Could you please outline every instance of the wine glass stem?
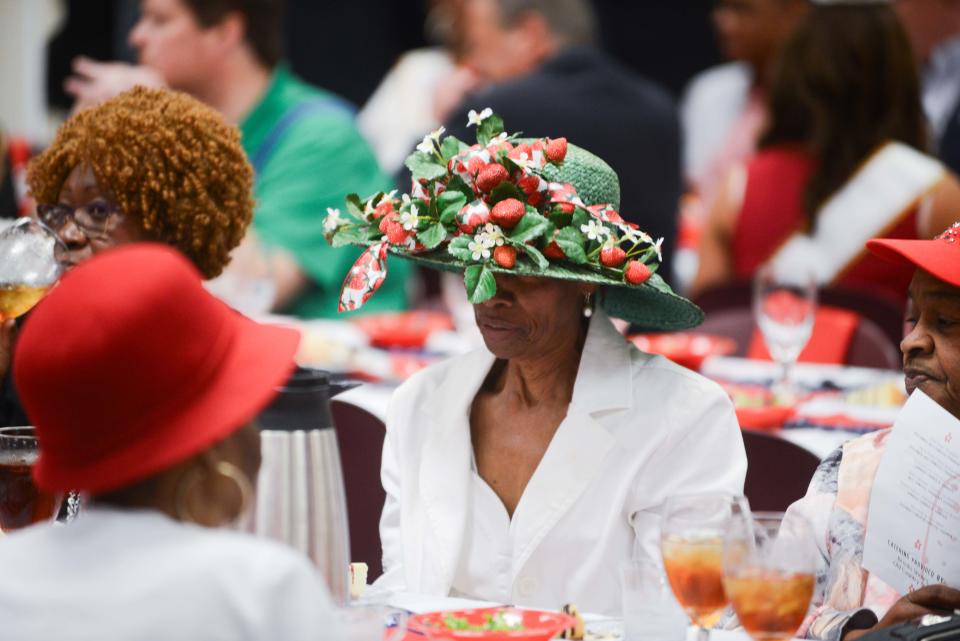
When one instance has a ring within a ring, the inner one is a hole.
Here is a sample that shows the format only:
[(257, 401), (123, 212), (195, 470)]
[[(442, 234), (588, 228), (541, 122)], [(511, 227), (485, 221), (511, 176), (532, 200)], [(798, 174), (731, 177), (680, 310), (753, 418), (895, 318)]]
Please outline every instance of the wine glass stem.
[(697, 626), (696, 641), (709, 641), (710, 637), (710, 632), (708, 628), (699, 625)]

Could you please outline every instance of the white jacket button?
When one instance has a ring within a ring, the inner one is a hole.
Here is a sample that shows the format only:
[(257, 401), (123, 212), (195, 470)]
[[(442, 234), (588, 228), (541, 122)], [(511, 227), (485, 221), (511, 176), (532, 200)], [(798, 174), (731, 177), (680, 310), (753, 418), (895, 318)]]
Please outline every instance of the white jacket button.
[(517, 582), (517, 592), (519, 596), (527, 598), (533, 596), (539, 586), (535, 578), (528, 576), (525, 577), (521, 577)]

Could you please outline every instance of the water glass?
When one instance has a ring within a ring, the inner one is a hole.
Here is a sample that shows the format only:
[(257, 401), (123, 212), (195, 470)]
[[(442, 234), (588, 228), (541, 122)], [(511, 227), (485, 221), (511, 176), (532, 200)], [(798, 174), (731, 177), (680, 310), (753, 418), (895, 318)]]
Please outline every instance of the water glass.
[(401, 641), (407, 633), (408, 612), (382, 604), (363, 604), (349, 606), (338, 609), (338, 617), (344, 637), (347, 641)]
[(776, 386), (777, 395), (789, 402), (795, 396), (792, 384), (792, 368), (811, 337), (815, 319), (817, 300), (817, 284), (815, 274), (810, 270), (795, 268), (791, 269), (772, 263), (760, 268), (755, 276), (753, 303), (755, 321), (761, 332), (770, 355), (781, 367), (781, 376)]
[(687, 619), (673, 596), (660, 567), (649, 559), (637, 559), (620, 566), (620, 576), (622, 592), (622, 610), (624, 630), (624, 641), (646, 641), (652, 639), (660, 641), (682, 641), (686, 636)]
[(270, 312), (275, 303), (276, 289), (271, 262), (271, 255), (267, 247), (260, 244), (252, 232), (248, 232), (241, 244), (231, 254), (231, 261), (219, 276), (205, 283), (206, 289), (240, 313), (254, 318), (262, 316)]

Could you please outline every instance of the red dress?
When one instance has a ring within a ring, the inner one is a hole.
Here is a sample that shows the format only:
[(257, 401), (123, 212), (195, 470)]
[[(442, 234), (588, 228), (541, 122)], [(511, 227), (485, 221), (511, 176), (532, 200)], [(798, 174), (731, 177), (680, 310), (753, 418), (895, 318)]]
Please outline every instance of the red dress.
[[(807, 231), (809, 224), (803, 208), (804, 191), (813, 169), (813, 162), (809, 155), (792, 148), (779, 147), (760, 151), (746, 166), (747, 177), (743, 203), (736, 224), (733, 237), (733, 267), (737, 279), (749, 279), (759, 267), (777, 252), (796, 231)], [(864, 249), (830, 284), (879, 294), (899, 305), (905, 302), (906, 294), (912, 275), (911, 271), (875, 257)], [(918, 238), (917, 207), (913, 206), (900, 216), (892, 218), (878, 237), (912, 239)]]

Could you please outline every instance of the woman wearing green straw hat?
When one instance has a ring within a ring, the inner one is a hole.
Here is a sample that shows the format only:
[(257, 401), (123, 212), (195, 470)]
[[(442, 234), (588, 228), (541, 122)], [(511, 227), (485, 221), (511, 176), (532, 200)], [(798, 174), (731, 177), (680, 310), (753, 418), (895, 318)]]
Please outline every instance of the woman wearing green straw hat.
[(346, 310), (363, 304), (386, 278), (388, 253), (441, 269), (461, 271), (487, 349), (449, 360), (417, 374), (396, 391), (389, 409), (381, 475), (387, 495), (381, 523), (385, 573), (381, 586), (433, 595), (461, 595), (503, 603), (554, 608), (573, 600), (586, 612), (620, 613), (617, 564), (640, 553), (658, 559), (659, 507), (668, 495), (709, 491), (741, 493), (747, 465), (732, 403), (717, 385), (662, 358), (639, 352), (616, 331), (607, 314), (653, 329), (687, 329), (701, 322), (701, 310), (672, 292), (655, 273), (660, 245), (618, 216), (619, 180), (606, 163), (563, 139), (523, 140), (504, 134), (502, 120), (487, 111), (470, 114), (478, 132), (478, 144), (470, 146), (439, 132), (427, 136), (407, 162), (414, 175), (413, 194), (348, 198), (348, 215), (332, 211), (327, 221), (332, 243), (368, 246), (346, 278), (340, 304)]

